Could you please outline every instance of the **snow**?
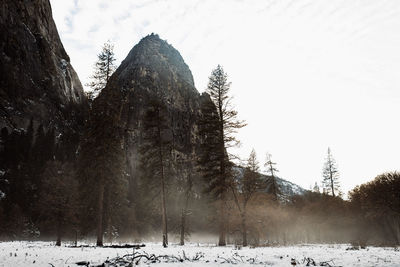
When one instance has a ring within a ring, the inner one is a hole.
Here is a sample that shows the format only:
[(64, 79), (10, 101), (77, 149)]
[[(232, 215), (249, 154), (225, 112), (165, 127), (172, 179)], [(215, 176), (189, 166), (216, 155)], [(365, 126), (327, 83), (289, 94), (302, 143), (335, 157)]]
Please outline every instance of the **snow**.
[(68, 65), (68, 61), (64, 59), (62, 59), (60, 60), (61, 64), (61, 67), (64, 69), (66, 69)]
[(285, 191), (287, 193), (285, 194), (290, 193), (289, 195), (303, 195), (306, 191), (306, 190), (295, 184), (282, 178), (278, 177), (277, 176), (277, 181), (278, 185), (280, 185), (281, 190)]
[(65, 77), (67, 73), (68, 61), (64, 59), (61, 59), (60, 62), (60, 67), (62, 70)]
[[(183, 257), (183, 250), (187, 258), (191, 258), (200, 252), (205, 256), (196, 262), (182, 262), (168, 263), (163, 260), (159, 263), (149, 264), (140, 263), (144, 266), (152, 265), (159, 266), (231, 266), (232, 262), (227, 264), (225, 260), (236, 259), (237, 266), (252, 266), (249, 261), (255, 260), (256, 265), (267, 266), (291, 266), (292, 259), (296, 260), (297, 266), (306, 266), (305, 258), (312, 258), (318, 265), (322, 262), (328, 262), (332, 266), (400, 266), (400, 251), (395, 248), (370, 247), (358, 250), (345, 250), (351, 246), (346, 244), (330, 245), (301, 245), (282, 247), (244, 248), (238, 249), (232, 246), (220, 247), (209, 244), (189, 244), (182, 247), (177, 245), (171, 245), (167, 248), (162, 248), (161, 243), (146, 243), (146, 247), (136, 251), (159, 255), (174, 255), (178, 257)], [(6, 242), (0, 243), (0, 266), (78, 266), (74, 263), (81, 261), (90, 261), (92, 265), (100, 264), (106, 260), (132, 253), (132, 249), (120, 248), (100, 248), (92, 247), (72, 248), (65, 245), (61, 247), (55, 247), (53, 242), (35, 242), (20, 241), (16, 242)]]

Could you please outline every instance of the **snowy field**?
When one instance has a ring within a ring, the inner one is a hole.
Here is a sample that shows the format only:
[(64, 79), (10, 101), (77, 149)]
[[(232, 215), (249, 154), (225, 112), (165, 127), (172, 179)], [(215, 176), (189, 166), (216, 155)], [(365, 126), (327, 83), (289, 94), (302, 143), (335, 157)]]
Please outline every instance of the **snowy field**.
[[(248, 248), (236, 249), (232, 246), (220, 247), (204, 244), (189, 244), (183, 247), (176, 245), (171, 245), (165, 249), (160, 244), (152, 243), (146, 243), (146, 247), (136, 250), (141, 254), (169, 255), (154, 263), (140, 261), (139, 266), (229, 266), (233, 265), (242, 266), (290, 266), (294, 265), (301, 266), (308, 266), (307, 261), (313, 266), (310, 259), (314, 259), (316, 266), (400, 266), (400, 250), (393, 248), (369, 247), (365, 249), (355, 250), (345, 250), (351, 246), (345, 244), (339, 245), (304, 245), (281, 247)], [(64, 246), (56, 248), (52, 242), (2, 242), (0, 246), (0, 266), (14, 267), (21, 266), (79, 266), (75, 263), (82, 261), (89, 261), (91, 266), (99, 265), (106, 260), (132, 253), (134, 249), (112, 248), (97, 248), (93, 247), (75, 248)], [(197, 255), (198, 259), (193, 262), (189, 261)]]

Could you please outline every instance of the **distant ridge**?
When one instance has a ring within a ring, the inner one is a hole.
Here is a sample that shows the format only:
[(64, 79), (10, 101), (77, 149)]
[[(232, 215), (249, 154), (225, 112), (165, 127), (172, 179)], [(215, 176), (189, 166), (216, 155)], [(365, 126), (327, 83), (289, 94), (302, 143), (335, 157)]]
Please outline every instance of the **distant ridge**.
[[(288, 200), (289, 200), (290, 197), (297, 195), (301, 195), (305, 194), (308, 190), (305, 189), (298, 185), (294, 183), (279, 177), (275, 176), (276, 182), (281, 193), (280, 198), (280, 200), (284, 202)], [(239, 179), (243, 178), (244, 171), (244, 167), (236, 167), (237, 172), (239, 176), (235, 179)], [(271, 179), (273, 177), (266, 175), (260, 173), (260, 174), (266, 182), (267, 181)], [(264, 191), (264, 192), (269, 193), (271, 193), (271, 184), (268, 184)]]

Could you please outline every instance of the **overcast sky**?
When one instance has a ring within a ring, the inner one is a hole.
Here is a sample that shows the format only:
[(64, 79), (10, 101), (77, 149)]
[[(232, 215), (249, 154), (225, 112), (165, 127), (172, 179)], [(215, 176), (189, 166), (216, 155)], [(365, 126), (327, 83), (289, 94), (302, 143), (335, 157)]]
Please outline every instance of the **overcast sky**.
[(257, 152), (260, 162), (264, 162), (266, 151), (272, 154), (282, 177), (307, 188), (316, 181), (320, 182), (323, 163), (329, 146), (338, 163), (343, 190), (347, 192), (355, 186), (370, 180), (382, 172), (400, 170), (400, 1), (396, 0), (229, 0), (184, 0), (112, 0), (50, 0), (54, 16), (62, 41), (83, 84), (91, 74), (92, 66), (103, 43), (109, 39), (115, 43), (115, 52), (119, 62), (123, 60), (131, 48), (143, 37), (154, 32), (178, 49), (193, 73), (196, 87), (201, 93), (205, 90), (210, 72), (217, 64), (221, 64), (227, 72), (232, 83), (232, 91), (240, 117), (248, 122), (248, 126), (240, 131), (242, 146), (238, 151), (242, 157), (247, 157), (253, 147)]

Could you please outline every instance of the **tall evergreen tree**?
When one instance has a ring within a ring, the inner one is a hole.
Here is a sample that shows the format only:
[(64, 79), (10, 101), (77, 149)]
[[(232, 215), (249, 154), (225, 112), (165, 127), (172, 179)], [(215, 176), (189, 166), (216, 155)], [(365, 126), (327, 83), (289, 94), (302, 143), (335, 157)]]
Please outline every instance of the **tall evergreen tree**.
[(325, 193), (330, 194), (335, 197), (336, 195), (340, 195), (340, 194), (339, 171), (335, 160), (332, 155), (331, 151), (329, 147), (326, 159), (323, 168), (322, 179), (323, 177), (322, 184)]
[[(125, 97), (121, 92), (113, 91), (109, 90), (107, 96), (101, 98), (97, 98), (93, 105), (90, 118), (81, 144), (81, 148), (79, 160), (78, 174), (80, 185), (82, 202), (84, 205), (84, 215), (86, 215), (84, 222), (90, 226), (96, 224), (97, 242), (98, 247), (103, 245), (103, 236), (105, 229), (106, 213), (111, 209), (115, 209), (121, 212), (121, 206), (126, 206), (127, 191), (122, 190), (127, 188), (127, 179), (125, 171), (125, 162), (123, 146), (123, 126), (121, 122), (121, 114)], [(108, 189), (112, 195), (112, 201), (107, 201)]]
[(114, 51), (114, 45), (109, 40), (102, 46), (102, 51), (98, 54), (98, 58), (94, 66), (94, 74), (90, 77), (91, 81), (86, 85), (91, 87), (93, 91), (91, 91), (87, 94), (90, 101), (97, 97), (101, 91), (105, 88), (111, 76), (116, 69), (115, 60), (116, 62)]
[(201, 164), (204, 177), (208, 183), (207, 191), (213, 194), (219, 202), (220, 205), (218, 214), (219, 220), (219, 240), (218, 244), (222, 246), (226, 245), (226, 211), (225, 206), (226, 194), (230, 187), (232, 180), (230, 168), (231, 166), (230, 160), (234, 156), (228, 153), (227, 149), (238, 145), (239, 143), (235, 136), (236, 131), (245, 126), (244, 122), (237, 119), (237, 112), (232, 105), (232, 97), (229, 96), (230, 84), (227, 79), (227, 75), (219, 64), (217, 68), (212, 71), (206, 91), (212, 101), (203, 101), (202, 110), (202, 116), (200, 124), (200, 131), (203, 138)]
[(179, 226), (180, 244), (182, 247), (185, 243), (185, 238), (190, 234), (188, 220), (187, 220), (190, 213), (189, 206), (194, 194), (193, 173), (193, 163), (189, 160), (180, 159), (177, 163), (177, 167), (178, 172), (176, 176), (176, 182), (177, 186), (176, 187), (178, 195), (179, 195), (177, 199), (178, 203), (178, 208), (180, 208), (180, 219)]
[(157, 99), (150, 102), (149, 107), (145, 115), (144, 122), (144, 128), (145, 132), (144, 137), (143, 144), (140, 150), (142, 154), (141, 165), (142, 172), (148, 177), (144, 178), (147, 182), (156, 183), (153, 187), (160, 192), (161, 201), (160, 202), (162, 221), (162, 242), (164, 247), (168, 247), (168, 227), (167, 220), (166, 197), (166, 184), (168, 177), (168, 169), (171, 163), (172, 139), (172, 132), (166, 115), (168, 111), (165, 105), (159, 100)]

